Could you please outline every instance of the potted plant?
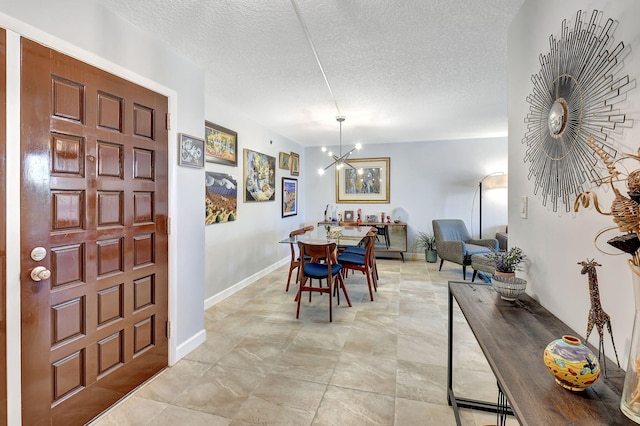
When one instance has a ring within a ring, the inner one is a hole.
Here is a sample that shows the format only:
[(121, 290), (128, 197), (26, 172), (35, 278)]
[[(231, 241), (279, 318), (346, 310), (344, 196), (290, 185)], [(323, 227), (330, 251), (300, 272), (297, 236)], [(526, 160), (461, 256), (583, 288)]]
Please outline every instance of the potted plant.
[(431, 233), (423, 232), (419, 232), (415, 244), (417, 248), (424, 248), (425, 252), (425, 258), (427, 262), (431, 263), (435, 263), (437, 260), (437, 255), (435, 243), (435, 236)]
[(495, 266), (495, 275), (507, 274), (515, 277), (515, 272), (522, 270), (521, 264), (526, 258), (526, 256), (520, 247), (513, 247), (507, 250), (498, 250), (492, 249), (492, 251), (486, 256), (493, 261)]

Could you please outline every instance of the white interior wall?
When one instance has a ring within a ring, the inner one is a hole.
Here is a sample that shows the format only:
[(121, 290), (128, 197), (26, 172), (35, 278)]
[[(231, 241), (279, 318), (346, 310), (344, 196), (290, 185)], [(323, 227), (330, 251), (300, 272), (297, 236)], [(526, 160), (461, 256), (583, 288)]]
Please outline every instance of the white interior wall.
[[(338, 211), (362, 209), (363, 219), (368, 214), (390, 213), (396, 208), (403, 208), (408, 214), (408, 245), (410, 250), (415, 241), (416, 234), (421, 231), (432, 232), (432, 219), (455, 218), (463, 219), (474, 236), (478, 235), (479, 226), (478, 205), (478, 185), (481, 178), (493, 172), (507, 170), (507, 138), (501, 138), (367, 145), (353, 154), (352, 158), (367, 158), (390, 157), (390, 204), (366, 204), (336, 203), (335, 188), (335, 167), (330, 168), (323, 176), (316, 172), (330, 163), (329, 158), (316, 147), (306, 148), (304, 173), (307, 181), (306, 190), (308, 194), (306, 201), (307, 222), (314, 223), (322, 219), (327, 203), (338, 207)], [(486, 225), (503, 230), (506, 223), (506, 203), (496, 212), (483, 208), (483, 233), (486, 237), (490, 231)], [(351, 147), (343, 137), (343, 145), (347, 150)], [(482, 202), (492, 204), (485, 197)], [(328, 147), (337, 151), (338, 146)]]
[[(251, 283), (288, 259), (290, 246), (277, 242), (287, 237), (291, 230), (301, 227), (305, 222), (305, 191), (301, 190), (298, 199), (298, 215), (283, 217), (281, 207), (281, 183), (282, 177), (297, 179), (299, 189), (305, 188), (305, 175), (292, 176), (289, 171), (277, 168), (279, 152), (295, 152), (301, 155), (301, 171), (305, 166), (301, 146), (265, 128), (243, 115), (214, 100), (212, 95), (206, 97), (206, 120), (238, 132), (238, 166), (234, 167), (212, 163), (206, 163), (205, 170), (233, 174), (238, 183), (237, 221), (207, 225), (204, 231), (206, 260), (205, 283), (205, 306), (211, 306), (231, 293)], [(243, 152), (245, 148), (276, 157), (276, 201), (258, 202), (243, 202)], [(204, 194), (198, 205), (200, 215), (198, 219), (204, 223), (204, 200)], [(200, 184), (204, 192), (205, 176), (203, 170)]]
[[(620, 23), (614, 33), (615, 42), (622, 41), (632, 46), (631, 54), (625, 60), (624, 70), (633, 79), (639, 79), (640, 59), (637, 49), (640, 45), (640, 31), (636, 20), (640, 13), (640, 3), (634, 0), (590, 1), (568, 0), (560, 3), (550, 0), (527, 0), (510, 27), (508, 40), (509, 88), (509, 244), (521, 246), (529, 257), (525, 278), (529, 281), (527, 292), (537, 298), (548, 309), (584, 337), (586, 333), (587, 317), (590, 305), (587, 277), (580, 274), (579, 261), (594, 258), (604, 266), (598, 268), (599, 287), (603, 309), (611, 316), (616, 345), (622, 366), (626, 369), (626, 359), (631, 337), (634, 311), (631, 273), (626, 264), (627, 255), (613, 256), (602, 254), (594, 245), (594, 238), (599, 231), (613, 225), (611, 218), (599, 215), (592, 209), (571, 213), (555, 213), (549, 208), (543, 206), (540, 197), (533, 194), (533, 183), (527, 179), (529, 163), (523, 164), (525, 149), (521, 141), (526, 131), (524, 119), (528, 111), (526, 97), (532, 90), (531, 76), (540, 70), (539, 55), (549, 53), (549, 37), (552, 33), (559, 38), (562, 19), (568, 19), (573, 26), (577, 10), (603, 10), (605, 18), (611, 17)], [(625, 152), (636, 152), (640, 138), (640, 124), (638, 120), (640, 108), (640, 90), (636, 88), (629, 93), (625, 109), (636, 122), (634, 127), (623, 131), (622, 143), (626, 146)], [(528, 197), (528, 219), (520, 218), (520, 199), (523, 195)], [(611, 201), (610, 193), (599, 192), (606, 211)], [(613, 358), (609, 335), (605, 334), (606, 353)], [(599, 335), (594, 330), (589, 341), (597, 345)]]
[[(204, 110), (204, 82), (203, 71), (120, 19), (89, 2), (68, 0), (50, 1), (23, 0), (19, 2), (5, 2), (0, 5), (0, 26), (8, 30), (7, 63), (8, 94), (7, 105), (7, 194), (14, 200), (19, 198), (20, 185), (19, 130), (19, 37), (23, 36), (163, 94), (169, 98), (169, 110), (172, 115), (172, 127), (169, 133), (169, 212), (174, 225), (169, 239), (170, 315), (173, 331), (170, 341), (170, 363), (174, 362), (204, 340), (204, 313), (202, 307), (204, 272), (204, 227), (201, 211), (191, 207), (195, 205), (201, 206), (204, 195), (201, 170), (177, 166), (177, 133), (203, 134)], [(19, 203), (7, 202), (7, 340), (15, 343), (20, 341), (19, 222)], [(20, 424), (21, 399), (20, 368), (20, 345), (10, 344), (7, 351), (8, 377), (8, 424)], [(187, 256), (178, 256), (177, 253), (191, 253)]]

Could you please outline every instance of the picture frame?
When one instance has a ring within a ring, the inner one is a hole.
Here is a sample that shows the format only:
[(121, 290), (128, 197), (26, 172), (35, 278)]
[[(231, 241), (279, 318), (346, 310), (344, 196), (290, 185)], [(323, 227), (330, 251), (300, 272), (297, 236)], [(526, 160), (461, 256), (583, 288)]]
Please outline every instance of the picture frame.
[(379, 221), (379, 216), (377, 215), (367, 215), (366, 218), (366, 222), (369, 223), (378, 223)]
[(298, 176), (300, 171), (300, 159), (299, 154), (295, 153), (296, 152), (291, 152), (290, 155), (290, 171), (291, 175), (296, 176)]
[(275, 195), (276, 189), (275, 185), (276, 165), (276, 161), (275, 157), (245, 148), (243, 151), (244, 163), (243, 174), (244, 180), (244, 202), (254, 202), (275, 201)]
[(204, 140), (199, 138), (182, 133), (179, 133), (179, 165), (199, 168), (203, 168), (204, 166), (205, 151)]
[(279, 168), (282, 169), (290, 170), (291, 167), (290, 162), (290, 153), (280, 152), (279, 155)]
[[(347, 166), (340, 168), (336, 168), (336, 203), (390, 203), (390, 158), (386, 157), (376, 158), (350, 159), (347, 161), (352, 167)], [(362, 170), (362, 174), (358, 171)]]
[(346, 222), (350, 222), (354, 221), (354, 211), (350, 210), (345, 210), (344, 213), (344, 221)]
[(205, 225), (215, 224), (227, 222), (232, 222), (237, 220), (237, 180), (235, 176), (225, 173), (205, 171)]
[(205, 120), (205, 158), (207, 162), (222, 164), (237, 167), (238, 145), (238, 137), (237, 132)]
[(297, 215), (298, 206), (297, 202), (298, 198), (298, 180), (292, 178), (282, 177), (282, 217), (287, 217)]

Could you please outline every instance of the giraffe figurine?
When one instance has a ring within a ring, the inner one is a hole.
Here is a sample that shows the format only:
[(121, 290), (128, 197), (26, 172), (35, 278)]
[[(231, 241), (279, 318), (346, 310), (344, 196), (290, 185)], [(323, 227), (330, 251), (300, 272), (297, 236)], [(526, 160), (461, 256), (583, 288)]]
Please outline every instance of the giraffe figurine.
[(586, 343), (595, 324), (599, 334), (598, 358), (601, 362), (606, 377), (606, 360), (604, 347), (603, 326), (606, 325), (611, 338), (617, 364), (620, 367), (618, 356), (613, 337), (610, 317), (602, 308), (600, 299), (597, 275), (596, 270), (596, 266), (602, 266), (593, 259), (590, 262), (589, 259), (577, 263), (582, 266), (581, 274), (588, 274), (588, 279), (591, 307), (588, 316), (588, 322), (585, 343)]

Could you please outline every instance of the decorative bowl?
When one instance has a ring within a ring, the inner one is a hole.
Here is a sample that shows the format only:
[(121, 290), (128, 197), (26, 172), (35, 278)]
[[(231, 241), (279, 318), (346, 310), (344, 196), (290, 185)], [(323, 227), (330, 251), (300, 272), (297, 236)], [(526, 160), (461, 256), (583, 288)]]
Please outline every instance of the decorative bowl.
[(600, 376), (600, 366), (597, 357), (593, 354), (589, 348), (582, 344), (579, 338), (569, 335), (565, 335), (560, 339), (554, 340), (548, 344), (544, 351), (543, 359), (551, 375), (553, 375), (557, 384), (567, 389), (574, 391), (582, 391), (595, 382)]
[(527, 281), (517, 277), (512, 277), (497, 275), (493, 275), (492, 280), (493, 287), (503, 300), (514, 301), (526, 290)]

